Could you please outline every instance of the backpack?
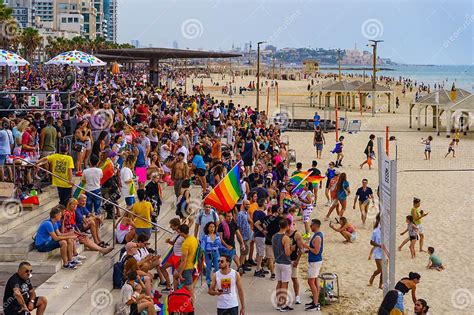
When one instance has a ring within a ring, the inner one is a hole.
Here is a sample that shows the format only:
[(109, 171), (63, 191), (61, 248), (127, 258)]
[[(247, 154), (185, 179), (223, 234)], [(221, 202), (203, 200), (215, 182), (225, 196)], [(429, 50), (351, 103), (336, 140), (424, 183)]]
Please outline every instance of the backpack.
[(125, 262), (132, 256), (124, 255), (126, 251), (124, 246), (120, 251), (120, 256), (119, 254), (120, 260), (113, 264), (113, 288), (116, 289), (121, 289), (121, 288), (125, 282), (124, 271)]
[(184, 287), (169, 294), (168, 298), (167, 309), (170, 314), (194, 313), (194, 309), (192, 303), (192, 297), (189, 291)]
[[(201, 209), (199, 210), (198, 219), (196, 223), (200, 225), (201, 225), (201, 223), (203, 215), (203, 210)], [(213, 216), (214, 222), (218, 222), (218, 217), (216, 211), (213, 209), (211, 209), (211, 212)]]

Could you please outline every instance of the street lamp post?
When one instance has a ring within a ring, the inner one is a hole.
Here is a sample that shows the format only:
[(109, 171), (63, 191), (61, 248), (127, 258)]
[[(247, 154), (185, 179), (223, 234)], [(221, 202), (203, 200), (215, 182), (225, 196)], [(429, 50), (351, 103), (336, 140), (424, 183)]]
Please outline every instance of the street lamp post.
[(258, 113), (260, 108), (259, 105), (260, 87), (260, 45), (266, 42), (264, 41), (262, 41), (257, 43), (257, 88), (256, 103), (257, 111)]
[(377, 59), (377, 45), (379, 42), (383, 42), (383, 40), (368, 40), (373, 43), (367, 46), (372, 46), (373, 50), (373, 65), (372, 84), (372, 117), (376, 116), (375, 115), (375, 104), (376, 90), (375, 92), (376, 86), (376, 77), (377, 67), (376, 63)]

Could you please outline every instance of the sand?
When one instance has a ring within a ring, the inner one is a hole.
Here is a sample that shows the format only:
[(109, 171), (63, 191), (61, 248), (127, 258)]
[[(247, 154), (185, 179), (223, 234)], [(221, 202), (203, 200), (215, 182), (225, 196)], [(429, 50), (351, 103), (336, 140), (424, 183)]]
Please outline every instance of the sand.
[[(428, 255), (417, 251), (416, 259), (411, 259), (408, 247), (396, 253), (396, 280), (405, 277), (411, 270), (420, 273), (422, 277), (417, 289), (417, 297), (427, 300), (431, 314), (474, 314), (474, 283), (473, 278), (474, 254), (472, 242), (474, 221), (471, 191), (474, 181), (472, 170), (472, 157), (474, 142), (472, 134), (461, 138), (456, 159), (444, 158), (449, 142), (443, 131), (438, 138), (431, 127), (423, 127), (421, 131), (408, 128), (408, 102), (413, 99), (415, 93), (407, 93), (405, 99), (397, 86), (396, 93), (402, 104), (395, 114), (386, 112), (386, 105), (382, 106), (382, 111), (373, 117), (368, 113), (347, 113), (347, 118), (362, 119), (362, 131), (356, 134), (340, 133), (345, 136), (345, 158), (341, 170), (347, 173), (352, 193), (348, 198), (348, 205), (345, 215), (357, 228), (359, 237), (355, 243), (347, 245), (342, 243), (342, 237), (329, 229), (328, 222), (324, 221), (322, 229), (325, 235), (323, 272), (332, 272), (339, 276), (341, 302), (323, 308), (323, 314), (375, 314), (382, 299), (382, 291), (377, 288), (377, 279), (373, 287), (367, 287), (368, 280), (375, 268), (375, 262), (366, 260), (370, 249), (371, 226), (377, 209), (370, 210), (367, 227), (362, 226), (358, 209), (352, 210), (354, 193), (363, 178), (367, 178), (371, 187), (375, 190), (378, 180), (377, 166), (372, 170), (360, 170), (359, 165), (364, 159), (363, 151), (370, 133), (384, 137), (385, 126), (390, 126), (390, 134), (397, 138), (400, 158), (397, 191), (397, 247), (406, 236), (398, 236), (406, 227), (405, 218), (410, 212), (413, 196), (421, 198), (423, 209), (430, 214), (422, 221), (425, 228), (425, 249), (432, 245), (448, 269), (444, 271), (426, 270)], [(284, 134), (290, 140), (290, 148), (296, 151), (297, 160), (307, 168), (315, 157), (311, 132), (288, 132)], [(279, 81), (280, 91), (280, 103), (308, 102), (306, 96), (283, 96), (287, 94), (300, 94), (307, 93), (308, 80), (295, 81)], [(335, 146), (335, 132), (325, 134), (327, 144), (324, 149), (322, 159), (318, 160), (319, 167), (323, 173), (329, 162), (335, 158), (329, 151)], [(433, 135), (433, 162), (424, 161), (423, 148), (419, 138)], [(248, 279), (253, 287), (246, 287), (246, 295), (251, 295), (255, 287), (264, 292), (276, 284), (267, 280), (255, 281)], [(313, 217), (322, 219), (327, 211), (325, 196), (320, 191)], [(232, 97), (235, 103), (246, 105), (255, 105), (255, 92), (249, 92), (244, 96), (236, 95)], [(307, 107), (295, 109), (296, 117), (311, 119), (315, 109)], [(257, 313), (274, 313), (269, 297), (260, 297), (269, 306), (263, 311), (259, 305)], [(271, 91), (269, 109), (270, 115), (277, 111), (275, 93)], [(409, 315), (414, 312), (411, 296), (407, 295), (404, 302)], [(245, 85), (256, 78), (236, 78), (236, 86)], [(406, 169), (442, 169), (450, 171), (402, 172)], [(300, 267), (301, 282), (305, 288), (306, 267), (303, 263)], [(218, 99), (229, 100), (228, 96), (212, 92)], [(266, 108), (266, 95), (262, 95), (260, 102), (262, 108)], [(301, 314), (302, 306), (291, 314)], [(210, 79), (204, 79), (204, 85), (210, 85)], [(472, 171), (451, 171), (455, 169), (468, 169)], [(247, 305), (247, 313), (252, 314), (251, 307)], [(392, 142), (391, 152), (393, 157), (394, 146)]]

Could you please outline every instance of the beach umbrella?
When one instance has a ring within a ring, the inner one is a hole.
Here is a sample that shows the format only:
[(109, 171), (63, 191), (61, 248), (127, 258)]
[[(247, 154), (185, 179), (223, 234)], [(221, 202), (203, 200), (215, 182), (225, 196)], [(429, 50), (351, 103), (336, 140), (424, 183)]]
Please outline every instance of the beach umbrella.
[(14, 53), (6, 50), (0, 50), (0, 66), (7, 66), (11, 67), (16, 66), (24, 66), (29, 65), (29, 62), (27, 61), (22, 57), (17, 54)]
[(113, 64), (111, 72), (115, 75), (119, 74), (120, 72), (120, 67), (118, 63), (117, 62), (113, 62), (115, 63)]
[(72, 51), (64, 52), (58, 55), (47, 62), (46, 61), (46, 65), (68, 65), (82, 67), (86, 67), (105, 66), (106, 63), (94, 56), (81, 51), (74, 50)]

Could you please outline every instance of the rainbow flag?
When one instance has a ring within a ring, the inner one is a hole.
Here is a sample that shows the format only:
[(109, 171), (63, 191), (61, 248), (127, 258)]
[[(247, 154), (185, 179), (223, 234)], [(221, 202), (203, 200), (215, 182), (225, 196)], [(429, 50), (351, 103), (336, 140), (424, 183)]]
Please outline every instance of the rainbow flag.
[(164, 299), (163, 304), (162, 302), (161, 308), (160, 315), (169, 315), (168, 306), (168, 297), (167, 295)]
[(103, 174), (103, 176), (100, 182), (101, 186), (102, 185), (114, 175), (114, 167), (112, 161), (109, 159), (107, 159), (103, 165), (101, 167)]
[(80, 195), (81, 193), (85, 191), (84, 189), (85, 185), (85, 183), (81, 181), (79, 184), (79, 187), (76, 187), (76, 189), (73, 194), (73, 196), (76, 200)]
[(171, 256), (173, 253), (173, 246), (169, 246), (169, 247), (165, 253), (166, 254), (162, 255), (163, 258), (162, 259), (161, 266), (163, 266)]
[(229, 172), (219, 184), (208, 194), (204, 200), (204, 203), (213, 207), (219, 212), (227, 212), (231, 211), (239, 199), (242, 194), (240, 183), (240, 167), (238, 162)]
[(318, 184), (326, 177), (321, 175), (317, 175), (315, 176), (310, 176), (306, 178), (306, 181), (312, 183), (314, 185)]
[(292, 193), (296, 193), (296, 194), (300, 193), (303, 189), (303, 188), (306, 183), (305, 181), (308, 176), (309, 176), (310, 172), (306, 171), (307, 172), (300, 172), (293, 175), (289, 180), (289, 185), (293, 186)]

